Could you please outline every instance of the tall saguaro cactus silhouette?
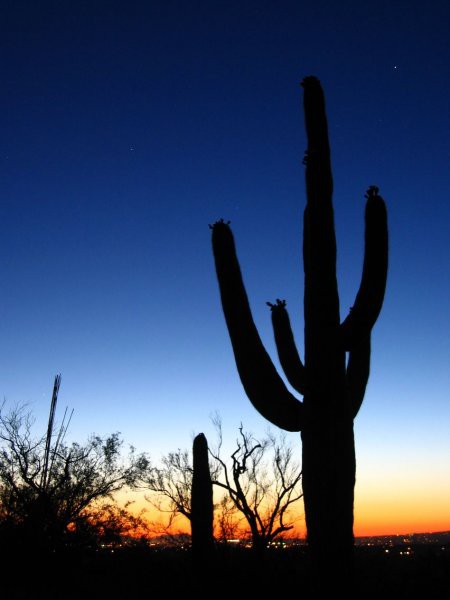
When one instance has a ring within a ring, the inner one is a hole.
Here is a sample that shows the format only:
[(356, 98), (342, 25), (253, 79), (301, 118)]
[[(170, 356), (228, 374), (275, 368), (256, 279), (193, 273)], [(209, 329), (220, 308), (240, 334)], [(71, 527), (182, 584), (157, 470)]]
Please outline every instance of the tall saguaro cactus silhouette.
[(332, 200), (333, 187), (324, 96), (320, 83), (315, 77), (306, 77), (302, 83), (304, 94), (304, 107), (308, 146), (305, 158), (307, 201), (304, 217), (303, 251), (304, 279), (305, 359), (301, 360), (294, 341), (285, 301), (279, 300), (270, 305), (275, 339), (281, 365), (290, 384), (304, 398), (301, 402), (290, 392), (277, 372), (261, 341), (253, 320), (237, 257), (230, 225), (222, 220), (212, 225), (212, 241), (223, 309), (240, 377), (247, 395), (257, 410), (272, 423), (287, 431), (300, 431), (303, 444), (303, 485), (308, 541), (314, 564), (324, 567), (334, 563), (336, 571), (350, 564), (353, 547), (353, 515), (355, 468), (353, 421), (362, 403), (369, 374), (371, 330), (381, 310), (386, 285), (388, 244), (386, 207), (375, 186), (370, 187), (366, 195), (365, 230), (365, 252), (361, 284), (353, 308), (341, 323), (336, 272), (336, 246)]
[(204, 434), (200, 433), (194, 438), (193, 447), (193, 474), (191, 496), (191, 519), (192, 547), (194, 556), (196, 560), (203, 560), (209, 558), (214, 545), (213, 530), (213, 494), (208, 457), (208, 447), (207, 440)]

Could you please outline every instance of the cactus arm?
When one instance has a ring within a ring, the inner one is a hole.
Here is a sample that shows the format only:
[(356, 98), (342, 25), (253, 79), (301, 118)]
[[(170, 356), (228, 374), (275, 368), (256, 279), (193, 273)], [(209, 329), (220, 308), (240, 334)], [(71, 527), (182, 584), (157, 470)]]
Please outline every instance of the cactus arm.
[(347, 400), (353, 420), (356, 417), (363, 401), (370, 370), (370, 355), (371, 351), (370, 334), (367, 334), (350, 352), (346, 372)]
[(297, 350), (292, 331), (285, 301), (277, 299), (275, 304), (267, 303), (271, 310), (272, 322), (278, 354), (281, 365), (288, 380), (295, 390), (304, 396), (306, 385), (306, 370), (301, 360)]
[(253, 320), (237, 257), (233, 236), (228, 223), (219, 221), (212, 225), (212, 239), (215, 262), (223, 309), (233, 349), (238, 372), (247, 396), (258, 411), (273, 424), (289, 431), (300, 431), (302, 427), (303, 404), (290, 393), (275, 368), (262, 343)]
[(349, 314), (340, 326), (340, 335), (342, 344), (345, 350), (349, 350), (363, 338), (369, 334), (379, 315), (383, 302), (386, 284), (388, 263), (388, 244), (387, 215), (384, 201), (378, 194), (378, 188), (371, 186), (366, 195), (367, 200), (365, 215), (365, 252), (362, 277), (360, 287), (357, 294), (354, 305)]

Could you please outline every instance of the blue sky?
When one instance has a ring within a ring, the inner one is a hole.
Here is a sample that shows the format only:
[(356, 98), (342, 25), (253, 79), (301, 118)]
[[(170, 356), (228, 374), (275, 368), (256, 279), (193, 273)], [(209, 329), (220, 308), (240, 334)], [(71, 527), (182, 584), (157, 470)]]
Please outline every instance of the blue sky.
[(46, 420), (54, 374), (62, 373), (60, 404), (76, 409), (69, 436), (80, 441), (93, 431), (102, 435), (119, 429), (127, 441), (157, 457), (168, 450), (189, 445), (192, 433), (211, 432), (210, 414), (218, 410), (223, 417), (225, 434), (233, 437), (240, 422), (257, 433), (267, 426), (245, 397), (236, 372), (221, 310), (211, 251), (208, 224), (221, 217), (231, 220), (249, 296), (259, 330), (277, 365), (266, 301), (286, 297), (299, 346), (303, 353), (301, 219), (305, 198), (302, 158), (306, 144), (299, 83), (305, 75), (317, 74), (325, 88), (332, 152), (341, 309), (344, 317), (358, 287), (362, 261), (364, 194), (369, 185), (378, 184), (389, 208), (390, 264), (386, 303), (374, 331), (371, 379), (356, 426), (358, 477), (375, 488), (389, 477), (410, 486), (410, 495), (438, 495), (450, 505), (450, 488), (442, 484), (450, 472), (449, 343), (449, 128), (448, 27), (450, 8), (447, 2), (308, 2), (276, 1), (28, 2), (17, 0), (2, 2), (0, 25), (1, 76), (0, 205), (1, 238), (0, 269), (0, 392), (9, 405), (27, 402), (41, 424)]

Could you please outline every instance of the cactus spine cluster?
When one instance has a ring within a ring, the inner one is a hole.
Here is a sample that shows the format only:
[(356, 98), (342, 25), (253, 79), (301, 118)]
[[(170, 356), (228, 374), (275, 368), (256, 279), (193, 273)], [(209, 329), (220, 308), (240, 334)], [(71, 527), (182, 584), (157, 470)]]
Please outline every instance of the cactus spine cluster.
[(193, 474), (191, 496), (191, 524), (192, 544), (193, 554), (196, 559), (207, 559), (213, 548), (213, 498), (212, 483), (210, 473), (208, 457), (208, 447), (207, 440), (204, 434), (200, 433), (194, 438), (193, 447)]
[(285, 301), (279, 300), (270, 305), (276, 345), (281, 365), (290, 384), (303, 398), (302, 402), (290, 392), (276, 370), (262, 343), (253, 320), (236, 253), (233, 236), (229, 224), (221, 220), (212, 225), (212, 241), (223, 309), (240, 377), (247, 395), (257, 410), (274, 425), (289, 431), (300, 431), (303, 445), (303, 484), (308, 543), (315, 564), (327, 565), (341, 563), (340, 568), (350, 563), (353, 546), (353, 515), (355, 468), (353, 421), (362, 403), (369, 374), (371, 331), (381, 309), (386, 285), (388, 245), (386, 207), (375, 186), (370, 187), (366, 195), (365, 230), (365, 253), (361, 284), (350, 314), (341, 323), (336, 272), (336, 245), (332, 199), (333, 188), (324, 95), (319, 81), (312, 76), (303, 80), (305, 118), (308, 146), (305, 156), (307, 203), (304, 213), (303, 247), (304, 286), (305, 355), (303, 363), (295, 345)]

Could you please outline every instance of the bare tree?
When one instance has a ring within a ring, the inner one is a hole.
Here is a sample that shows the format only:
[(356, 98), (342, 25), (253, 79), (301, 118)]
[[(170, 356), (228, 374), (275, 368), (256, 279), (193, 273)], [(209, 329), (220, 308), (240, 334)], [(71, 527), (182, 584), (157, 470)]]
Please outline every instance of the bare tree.
[[(293, 528), (290, 510), (293, 504), (302, 498), (300, 467), (294, 458), (292, 449), (283, 434), (277, 437), (270, 433), (260, 440), (255, 439), (240, 426), (235, 449), (227, 461), (222, 455), (222, 428), (220, 420), (216, 416), (213, 420), (217, 431), (218, 440), (215, 448), (210, 448), (210, 468), (213, 485), (223, 492), (215, 505), (215, 528), (216, 538), (224, 540), (236, 536), (243, 527), (249, 532), (255, 551), (260, 552), (281, 533), (288, 531)], [(153, 467), (142, 485), (153, 494), (146, 498), (160, 511), (169, 517), (164, 525), (159, 524), (159, 533), (171, 534), (178, 514), (190, 521), (191, 515), (192, 460), (188, 451), (179, 449), (163, 457), (161, 467)]]
[(228, 494), (224, 494), (220, 500), (215, 506), (215, 511), (216, 515), (215, 519), (216, 525), (216, 536), (218, 541), (225, 542), (239, 537), (241, 528), (239, 522), (242, 518), (236, 506)]
[(257, 440), (240, 425), (236, 448), (232, 453), (229, 463), (221, 457), (222, 439), (222, 428), (219, 418), (214, 420), (219, 440), (216, 450), (210, 450), (211, 455), (216, 464), (216, 477), (213, 483), (225, 491), (228, 497), (245, 520), (250, 530), (253, 549), (260, 554), (277, 536), (293, 528), (291, 511), (292, 505), (302, 498), (301, 479), (301, 470), (294, 458), (292, 447), (288, 444), (284, 433), (277, 437), (270, 433), (263, 439)]
[(191, 518), (191, 495), (193, 471), (192, 462), (189, 451), (179, 449), (175, 452), (171, 452), (167, 455), (162, 457), (160, 467), (152, 467), (140, 484), (152, 494), (145, 497), (159, 512), (168, 515), (167, 522), (157, 524), (158, 532), (169, 535), (173, 528), (174, 522), (178, 515), (183, 515), (189, 522)]

